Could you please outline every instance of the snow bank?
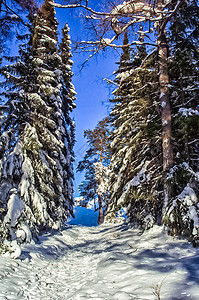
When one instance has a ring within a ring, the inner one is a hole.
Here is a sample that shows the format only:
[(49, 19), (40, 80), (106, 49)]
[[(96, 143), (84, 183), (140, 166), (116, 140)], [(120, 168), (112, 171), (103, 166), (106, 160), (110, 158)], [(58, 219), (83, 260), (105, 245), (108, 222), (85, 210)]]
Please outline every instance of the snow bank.
[(10, 197), (8, 201), (7, 208), (8, 210), (6, 215), (4, 219), (4, 223), (8, 223), (12, 226), (10, 227), (15, 227), (17, 223), (18, 219), (21, 215), (23, 212), (25, 207), (24, 203), (19, 197), (17, 194), (17, 190), (15, 189), (13, 189), (9, 192), (11, 193)]

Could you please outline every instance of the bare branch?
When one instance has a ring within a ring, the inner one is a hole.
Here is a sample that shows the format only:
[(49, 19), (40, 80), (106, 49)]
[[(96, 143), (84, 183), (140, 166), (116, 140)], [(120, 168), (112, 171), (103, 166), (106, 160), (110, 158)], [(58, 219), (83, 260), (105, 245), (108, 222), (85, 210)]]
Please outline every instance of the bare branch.
[[(134, 45), (144, 45), (142, 44), (157, 48), (150, 54), (149, 54), (142, 64), (143, 65), (154, 52), (155, 52), (159, 45), (150, 40), (150, 37), (145, 35), (150, 32), (150, 22), (158, 23), (160, 35), (164, 31), (167, 24), (179, 7), (183, 0), (178, 0), (173, 10), (169, 9), (174, 0), (160, 1), (160, 6), (156, 1), (152, 1), (138, 0), (140, 1), (128, 0), (130, 1), (125, 1), (121, 4), (117, 5), (112, 5), (108, 12), (102, 12), (96, 11), (90, 7), (88, 7), (86, 1), (84, 6), (81, 2), (83, 1), (75, 1), (71, 4), (66, 4), (66, 5), (50, 2), (52, 6), (59, 8), (74, 9), (83, 9), (89, 13), (84, 17), (91, 22), (94, 21), (98, 22), (98, 27), (94, 26), (94, 22), (90, 25), (95, 34), (96, 40), (94, 41), (82, 41), (77, 44), (77, 50), (80, 49), (84, 52), (93, 52), (86, 60), (83, 64), (83, 66), (96, 54), (108, 47), (116, 49), (133, 46)], [(145, 41), (138, 41), (134, 40), (126, 45), (120, 45), (116, 42), (119, 36), (121, 36), (126, 30), (139, 23), (149, 22), (149, 30), (140, 33), (145, 37)], [(106, 38), (106, 34), (109, 30), (113, 30), (115, 34), (110, 38)], [(71, 3), (69, 0), (67, 3)]]
[(4, 2), (5, 3), (3, 3), (5, 7), (15, 15), (17, 16), (17, 17), (23, 25), (27, 27), (29, 25), (27, 24), (26, 24), (20, 16), (13, 10)]
[(94, 53), (89, 56), (83, 63), (80, 68), (80, 72), (79, 70), (80, 73), (84, 67), (91, 58), (97, 54), (100, 50), (101, 49), (96, 49)]

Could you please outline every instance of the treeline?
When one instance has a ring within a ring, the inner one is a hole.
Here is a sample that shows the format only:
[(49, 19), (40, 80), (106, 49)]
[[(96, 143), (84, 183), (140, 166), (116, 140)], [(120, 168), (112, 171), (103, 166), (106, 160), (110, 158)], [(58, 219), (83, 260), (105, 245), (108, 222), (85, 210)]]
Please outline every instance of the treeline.
[[(72, 82), (72, 66), (69, 29), (65, 24), (60, 43), (57, 36), (57, 23), (54, 6), (69, 8), (83, 8), (87, 13), (86, 18), (97, 37), (91, 41), (79, 43), (80, 48), (96, 54), (107, 47), (123, 48), (115, 75), (113, 96), (110, 100), (111, 111), (109, 116), (99, 122), (94, 130), (88, 130), (84, 133), (90, 146), (78, 167), (78, 171), (86, 170), (85, 179), (78, 188), (86, 201), (95, 197), (99, 205), (99, 218), (98, 223), (115, 221), (121, 209), (125, 209), (128, 222), (144, 229), (157, 224), (165, 224), (170, 234), (186, 236), (194, 245), (198, 245), (199, 235), (199, 104), (198, 100), (199, 92), (199, 9), (197, 1), (167, 0), (120, 1), (119, 5), (107, 2), (103, 12), (96, 12), (94, 8), (90, 8), (88, 1), (66, 1), (66, 5), (57, 4), (53, 1), (46, 0), (38, 10), (33, 0), (22, 1), (18, 0), (9, 2), (17, 6), (10, 9), (6, 0), (0, 2), (1, 18), (1, 65), (0, 74), (4, 79), (1, 83), (0, 138), (0, 243), (6, 247), (14, 247), (30, 239), (45, 230), (62, 227), (68, 215), (73, 215), (73, 167), (74, 155), (73, 148), (75, 140), (74, 132), (75, 126), (70, 114), (74, 108), (75, 92)], [(16, 26), (16, 23), (26, 26), (26, 33), (16, 35), (20, 45), (18, 57), (11, 57), (6, 55), (4, 46), (10, 32), (9, 24)], [(28, 22), (21, 17), (28, 12)], [(119, 45), (122, 36), (123, 44)]]
[(17, 38), (19, 42), (19, 53), (17, 57), (4, 56), (0, 72), (3, 79), (1, 86), (1, 116), (0, 157), (0, 240), (2, 244), (6, 239), (12, 244), (13, 239), (19, 244), (30, 240), (32, 234), (35, 238), (42, 231), (61, 227), (69, 215), (73, 215), (73, 167), (74, 155), (73, 148), (75, 140), (74, 134), (75, 125), (70, 115), (75, 106), (74, 102), (76, 94), (72, 82), (72, 66), (69, 29), (67, 23), (63, 29), (61, 42), (58, 44), (57, 21), (55, 14), (55, 10), (50, 1), (46, 0), (40, 8), (33, 11), (29, 9), (27, 32), (23, 35), (18, 34)]
[[(128, 222), (146, 229), (156, 224), (162, 224), (166, 225), (170, 234), (186, 236), (194, 245), (198, 245), (199, 235), (199, 100), (199, 26), (199, 9), (197, 1), (182, 1), (181, 5), (177, 7), (177, 1), (168, 1), (167, 10), (164, 17), (159, 22), (140, 22), (137, 28), (137, 39), (132, 36), (131, 28), (126, 29), (124, 34), (122, 52), (118, 68), (115, 72), (115, 83), (116, 87), (110, 100), (111, 110), (110, 115), (98, 124), (94, 130), (84, 132), (90, 147), (83, 160), (79, 163), (78, 171), (86, 170), (85, 180), (79, 187), (80, 195), (89, 201), (93, 197), (103, 202), (105, 221), (114, 221), (121, 208), (125, 208)], [(149, 4), (154, 10), (159, 3), (159, 9), (165, 9), (165, 1), (153, 1)], [(121, 5), (117, 11), (117, 16), (125, 16), (125, 8)], [(149, 38), (156, 43), (156, 47), (147, 47)], [(125, 5), (132, 3), (135, 13), (137, 2), (129, 1)], [(167, 26), (163, 27), (169, 12), (170, 16)], [(102, 218), (100, 214), (98, 222), (102, 224)], [(146, 26), (150, 26), (150, 30), (146, 30)], [(100, 181), (99, 178), (99, 164), (100, 166)], [(107, 44), (112, 42), (107, 40)]]

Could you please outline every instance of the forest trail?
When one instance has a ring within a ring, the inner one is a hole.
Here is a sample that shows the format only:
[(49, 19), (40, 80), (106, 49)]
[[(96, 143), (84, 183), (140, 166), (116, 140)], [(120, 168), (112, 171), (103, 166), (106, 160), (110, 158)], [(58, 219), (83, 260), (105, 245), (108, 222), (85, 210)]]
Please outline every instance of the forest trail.
[(0, 300), (20, 300), (24, 299), (35, 300), (67, 300), (90, 299), (101, 300), (107, 299), (130, 300), (134, 299), (147, 300), (159, 299), (153, 294), (155, 285), (162, 285), (160, 292), (161, 300), (188, 299), (199, 300), (199, 250), (182, 240), (173, 239), (167, 236), (161, 227), (155, 227), (142, 235), (139, 230), (129, 228), (124, 225), (103, 225), (98, 227), (74, 226), (69, 225), (61, 233), (46, 234), (40, 238), (40, 242), (33, 245), (25, 245), (20, 259), (13, 260), (9, 258), (0, 257)]

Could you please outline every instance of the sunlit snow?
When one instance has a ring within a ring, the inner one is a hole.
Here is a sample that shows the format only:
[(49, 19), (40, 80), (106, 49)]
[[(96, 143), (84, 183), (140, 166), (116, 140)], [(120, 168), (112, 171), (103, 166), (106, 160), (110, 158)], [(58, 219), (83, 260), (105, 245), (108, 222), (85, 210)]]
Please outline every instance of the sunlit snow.
[[(137, 229), (129, 228), (126, 224), (91, 226), (97, 224), (97, 213), (92, 209), (76, 207), (76, 220), (69, 223), (63, 231), (45, 234), (40, 238), (39, 242), (33, 243), (23, 247), (21, 257), (15, 260), (4, 256), (0, 256), (0, 300), (6, 299), (15, 300), (22, 299), (41, 300), (70, 300), (93, 299), (98, 300), (107, 299), (130, 300), (135, 299), (146, 300), (199, 299), (199, 270), (198, 266), (199, 258), (199, 249), (194, 248), (184, 240), (179, 240), (168, 236), (162, 227), (156, 226), (143, 234)], [(158, 287), (160, 288), (160, 299), (155, 294)], [(79, 225), (70, 225), (75, 223)]]

